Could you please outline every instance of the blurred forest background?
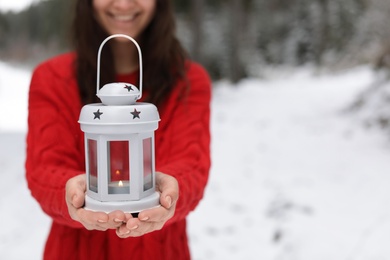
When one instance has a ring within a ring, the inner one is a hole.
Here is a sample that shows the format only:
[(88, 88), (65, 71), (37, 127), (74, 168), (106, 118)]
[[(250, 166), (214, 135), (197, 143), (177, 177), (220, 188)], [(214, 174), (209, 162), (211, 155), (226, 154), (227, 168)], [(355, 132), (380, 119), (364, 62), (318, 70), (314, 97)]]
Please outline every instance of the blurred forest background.
[[(363, 94), (356, 101), (352, 108), (356, 111), (363, 110), (367, 107), (375, 111), (375, 118), (369, 116), (364, 120), (368, 126), (374, 125), (390, 131), (390, 0), (210, 0), (193, 0), (187, 1), (173, 0), (175, 10), (177, 17), (177, 33), (192, 58), (205, 66), (214, 80), (227, 79), (234, 83), (248, 77), (263, 77), (269, 68), (296, 67), (309, 65), (315, 68), (335, 72), (362, 65), (371, 66), (378, 71), (378, 80)], [(69, 50), (69, 26), (72, 19), (72, 8), (75, 0), (37, 0), (22, 11), (0, 11), (0, 60), (21, 64), (30, 68), (46, 58)]]
[[(279, 65), (296, 66), (308, 64), (335, 69), (341, 69), (362, 64), (372, 64), (378, 67), (388, 67), (390, 63), (390, 5), (389, 0), (223, 0), (196, 0), (186, 1), (174, 0), (178, 21), (177, 27), (178, 35), (193, 58), (206, 66), (214, 79), (227, 78), (235, 82), (247, 76), (261, 76), (262, 67)], [(19, 12), (0, 12), (0, 60), (22, 62), (31, 66), (48, 57), (69, 49), (68, 34), (68, 27), (72, 17), (72, 6), (75, 1), (63, 0), (43, 0), (34, 2), (27, 8)]]

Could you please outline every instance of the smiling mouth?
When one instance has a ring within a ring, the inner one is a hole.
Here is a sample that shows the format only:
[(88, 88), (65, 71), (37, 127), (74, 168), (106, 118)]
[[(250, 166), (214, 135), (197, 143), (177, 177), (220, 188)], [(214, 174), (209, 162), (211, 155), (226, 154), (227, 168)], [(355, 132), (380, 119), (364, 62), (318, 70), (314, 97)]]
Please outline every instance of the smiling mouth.
[(131, 14), (133, 15), (111, 15), (112, 18), (117, 21), (122, 22), (130, 22), (135, 20), (135, 18), (139, 15), (135, 14)]

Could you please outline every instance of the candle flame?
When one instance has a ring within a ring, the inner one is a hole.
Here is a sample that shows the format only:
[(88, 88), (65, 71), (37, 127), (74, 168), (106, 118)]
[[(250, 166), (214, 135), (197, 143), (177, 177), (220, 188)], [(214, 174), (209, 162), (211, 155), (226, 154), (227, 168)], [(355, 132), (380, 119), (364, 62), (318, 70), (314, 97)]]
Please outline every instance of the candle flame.
[(120, 180), (118, 184), (119, 187), (123, 187), (123, 182)]

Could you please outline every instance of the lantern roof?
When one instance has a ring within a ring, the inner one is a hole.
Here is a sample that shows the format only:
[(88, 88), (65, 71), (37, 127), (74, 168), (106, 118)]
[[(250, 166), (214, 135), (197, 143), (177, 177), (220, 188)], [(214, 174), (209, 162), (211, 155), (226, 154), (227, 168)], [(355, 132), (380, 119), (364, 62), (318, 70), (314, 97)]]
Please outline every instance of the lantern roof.
[[(140, 102), (135, 102), (134, 104), (128, 105), (108, 105), (101, 103), (88, 104), (83, 107), (80, 113), (79, 121), (81, 128), (84, 132), (107, 134), (119, 134), (136, 133), (148, 131), (155, 131), (158, 127), (158, 123), (160, 120), (159, 114), (156, 106), (150, 103)], [(107, 95), (106, 97), (111, 97)]]
[(108, 105), (131, 105), (135, 103), (139, 98), (141, 93), (136, 86), (129, 83), (119, 82), (121, 83), (110, 83), (105, 85), (98, 91), (97, 95), (101, 100), (103, 104)]

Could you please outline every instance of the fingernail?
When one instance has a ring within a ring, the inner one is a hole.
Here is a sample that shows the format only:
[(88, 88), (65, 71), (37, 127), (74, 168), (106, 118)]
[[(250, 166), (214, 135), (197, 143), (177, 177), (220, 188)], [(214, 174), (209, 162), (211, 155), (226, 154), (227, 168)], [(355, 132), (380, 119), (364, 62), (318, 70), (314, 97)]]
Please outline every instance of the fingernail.
[[(133, 226), (135, 227), (130, 228), (130, 230), (134, 230), (138, 228), (138, 225)], [(129, 230), (129, 232), (130, 232), (130, 231)]]
[(100, 223), (106, 223), (106, 221), (104, 220), (98, 219), (100, 220), (96, 220)]
[(149, 217), (145, 217), (141, 219), (141, 221), (145, 221), (149, 220)]
[(116, 218), (113, 220), (118, 223), (124, 222), (123, 221), (123, 220)]
[(166, 196), (166, 200), (168, 201), (168, 208), (170, 208), (172, 204), (172, 198), (170, 196)]

